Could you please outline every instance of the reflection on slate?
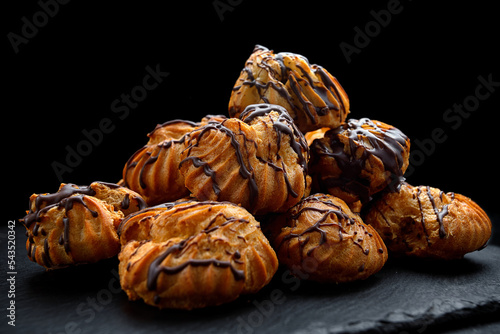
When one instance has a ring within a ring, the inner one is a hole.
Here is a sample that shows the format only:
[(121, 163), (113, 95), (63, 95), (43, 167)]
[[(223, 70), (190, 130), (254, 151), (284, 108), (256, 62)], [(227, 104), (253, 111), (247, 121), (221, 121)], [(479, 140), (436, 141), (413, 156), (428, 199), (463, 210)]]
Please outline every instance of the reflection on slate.
[[(466, 255), (465, 259), (448, 262), (439, 262), (402, 259), (391, 259), (381, 271), (366, 281), (335, 285), (324, 285), (297, 279), (284, 269), (279, 270), (271, 283), (256, 295), (240, 297), (237, 301), (221, 306), (191, 311), (159, 310), (140, 301), (130, 302), (119, 286), (117, 270), (118, 260), (112, 259), (96, 264), (48, 272), (27, 259), (20, 237), (17, 243), (17, 264), (16, 323), (15, 332), (26, 333), (113, 333), (117, 332), (216, 333), (362, 333), (374, 332), (393, 333), (408, 332), (423, 333), (431, 329), (455, 329), (484, 321), (491, 322), (500, 312), (500, 246), (490, 245), (483, 250)], [(6, 291), (6, 282), (2, 281), (2, 291)], [(18, 228), (18, 236), (23, 232)]]

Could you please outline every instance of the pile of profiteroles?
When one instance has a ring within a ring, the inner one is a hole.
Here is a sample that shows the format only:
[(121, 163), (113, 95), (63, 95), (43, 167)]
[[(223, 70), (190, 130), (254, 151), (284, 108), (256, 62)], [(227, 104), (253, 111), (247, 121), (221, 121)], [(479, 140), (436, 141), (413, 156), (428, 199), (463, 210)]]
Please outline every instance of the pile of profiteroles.
[(142, 299), (148, 304), (163, 308), (192, 309), (234, 301), (239, 295), (255, 293), (270, 282), (279, 265), (307, 271), (309, 280), (339, 283), (365, 279), (379, 271), (390, 255), (440, 259), (456, 259), (485, 246), (491, 235), (491, 222), (483, 210), (468, 197), (426, 186), (415, 187), (405, 182), (403, 175), (409, 164), (410, 140), (398, 129), (382, 122), (365, 118), (346, 119), (350, 111), (348, 97), (336, 78), (320, 65), (311, 65), (305, 57), (291, 53), (277, 53), (257, 45), (235, 83), (229, 102), (229, 117), (209, 114), (200, 121), (172, 120), (159, 125), (148, 135), (149, 141), (131, 156), (124, 166), (122, 178), (118, 183), (94, 182), (88, 186), (62, 184), (56, 193), (31, 195), (29, 210), (23, 220), (27, 233), (27, 250), (29, 259), (48, 269), (56, 269), (118, 256), (121, 287), (131, 300)]

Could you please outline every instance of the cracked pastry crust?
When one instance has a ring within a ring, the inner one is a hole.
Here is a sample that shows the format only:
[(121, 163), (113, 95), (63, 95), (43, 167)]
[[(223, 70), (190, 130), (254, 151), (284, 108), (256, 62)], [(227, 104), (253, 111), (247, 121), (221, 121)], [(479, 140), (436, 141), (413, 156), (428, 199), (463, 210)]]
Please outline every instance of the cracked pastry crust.
[(270, 212), (284, 212), (299, 201), (307, 193), (310, 179), (307, 173), (307, 163), (309, 159), (309, 151), (304, 136), (296, 127), (286, 110), (281, 106), (265, 104), (249, 105), (240, 115), (240, 119), (230, 118), (220, 123), (212, 123), (193, 131), (187, 135), (186, 148), (183, 152), (180, 163), (180, 170), (184, 178), (186, 186), (195, 198), (202, 200), (228, 201), (242, 206), (254, 214), (264, 214)]
[(137, 193), (115, 184), (102, 182), (94, 182), (89, 186), (77, 186), (73, 184), (61, 184), (58, 192), (50, 194), (33, 194), (30, 198), (30, 209), (22, 220), (27, 230), (27, 238), (26, 246), (29, 259), (48, 269), (56, 269), (76, 264), (91, 263), (117, 255), (120, 249), (119, 239), (116, 230), (124, 215), (146, 208), (144, 200)]
[(259, 103), (267, 103), (280, 105), (287, 109), (300, 130), (304, 133), (313, 130), (323, 127), (335, 128), (344, 122), (349, 112), (349, 99), (339, 82), (325, 69), (318, 65), (311, 65), (305, 57), (297, 54), (281, 52), (276, 54), (263, 46), (257, 45), (252, 54), (246, 62), (245, 66), (235, 84), (229, 103), (229, 115), (237, 118), (248, 105)]
[(309, 140), (313, 139), (310, 146), (311, 156), (309, 164), (309, 169), (312, 180), (312, 187), (313, 191), (329, 193), (342, 199), (349, 205), (354, 212), (359, 212), (362, 205), (370, 200), (372, 195), (382, 190), (389, 185), (396, 190), (400, 183), (404, 180), (403, 175), (409, 164), (410, 139), (397, 128), (379, 121), (364, 118), (359, 120), (352, 119), (338, 128), (329, 130), (325, 132), (324, 129), (308, 134)]
[(131, 300), (143, 299), (145, 303), (162, 308), (190, 309), (222, 304), (235, 300), (239, 295), (257, 292), (270, 281), (277, 269), (278, 262), (274, 251), (260, 229), (260, 225), (248, 211), (231, 203), (213, 202), (200, 202), (192, 200), (181, 201), (174, 203), (168, 203), (133, 214), (122, 222), (119, 229), (122, 250), (119, 255), (119, 271), (121, 285)]
[(469, 198), (452, 192), (446, 193), (436, 188), (425, 186), (415, 187), (403, 182), (399, 192), (388, 193), (373, 204), (365, 217), (365, 221), (374, 227), (382, 237), (390, 251), (394, 254), (426, 258), (447, 259), (460, 259), (467, 253), (483, 248), (491, 236), (491, 221), (483, 210)]
[(155, 205), (175, 200), (189, 195), (189, 191), (184, 184), (184, 179), (178, 168), (180, 161), (181, 152), (184, 151), (186, 134), (204, 125), (214, 122), (221, 122), (225, 117), (221, 115), (208, 115), (199, 123), (180, 119), (173, 120), (157, 125), (153, 131), (148, 134), (149, 140), (145, 146), (134, 153), (129, 159), (123, 169), (123, 185), (142, 195), (149, 205)]
[(382, 268), (388, 258), (387, 249), (378, 233), (370, 226), (363, 223), (362, 219), (357, 215), (352, 213), (348, 206), (340, 199), (328, 194), (314, 194), (304, 199), (290, 210), (273, 224), (278, 224), (271, 229), (279, 229), (273, 243), (281, 264), (285, 264), (289, 269), (299, 268), (309, 280), (339, 283), (365, 279), (377, 272)]

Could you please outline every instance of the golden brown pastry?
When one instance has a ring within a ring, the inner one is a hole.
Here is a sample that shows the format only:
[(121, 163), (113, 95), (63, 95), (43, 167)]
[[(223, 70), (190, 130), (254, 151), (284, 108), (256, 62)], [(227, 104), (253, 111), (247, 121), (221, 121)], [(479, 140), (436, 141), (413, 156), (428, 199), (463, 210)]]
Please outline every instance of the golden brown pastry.
[(149, 205), (155, 205), (176, 200), (189, 195), (189, 191), (184, 185), (184, 179), (182, 175), (179, 171), (180, 156), (185, 147), (185, 136), (190, 132), (204, 125), (214, 122), (219, 123), (227, 118), (222, 115), (207, 115), (199, 122), (175, 119), (156, 126), (154, 130), (148, 134), (149, 140), (147, 144), (142, 148), (134, 153), (127, 162), (123, 170), (123, 185), (133, 190), (142, 195)]
[(127, 162), (123, 170), (123, 177), (124, 185), (142, 195), (149, 205), (154, 205), (178, 199), (188, 195), (189, 191), (184, 185), (184, 180), (178, 169), (181, 153), (185, 146), (185, 135), (199, 126), (199, 124), (194, 122), (182, 120), (172, 120), (157, 126), (152, 132), (148, 134), (149, 142), (142, 148), (134, 153)]
[(121, 211), (125, 217), (132, 213), (139, 211), (147, 207), (147, 203), (145, 201), (139, 194), (132, 190), (118, 184), (98, 181), (91, 183), (89, 187), (96, 193), (93, 196), (113, 206), (115, 211)]
[(439, 189), (426, 186), (414, 187), (404, 182), (399, 191), (384, 194), (382, 198), (375, 202), (366, 215), (365, 221), (374, 227), (382, 237), (390, 251), (395, 254), (426, 258), (449, 259), (456, 259), (461, 258), (467, 253), (480, 249), (485, 246), (491, 235), (491, 221), (483, 210), (469, 198), (462, 195), (449, 192), (445, 193)]
[(228, 201), (243, 206), (254, 214), (264, 214), (270, 212), (283, 212), (298, 202), (308, 191), (307, 162), (309, 158), (308, 146), (302, 134), (295, 126), (292, 119), (284, 108), (276, 105), (258, 104), (249, 106), (240, 114), (240, 119), (230, 118), (220, 123), (212, 123), (193, 131), (187, 135), (187, 145), (181, 156), (180, 170), (184, 178), (186, 186), (197, 199), (204, 200)]
[(119, 271), (121, 285), (131, 300), (143, 299), (146, 303), (161, 308), (193, 309), (230, 302), (242, 294), (248, 294), (257, 292), (270, 281), (277, 269), (278, 262), (274, 251), (260, 229), (260, 225), (248, 211), (232, 203), (210, 202), (200, 202), (189, 200), (175, 203), (168, 203), (133, 214), (123, 221), (119, 229), (122, 250), (119, 255)]
[(330, 130), (330, 128), (328, 128), (324, 127), (316, 130), (305, 133), (304, 136), (309, 146), (311, 146), (314, 140), (317, 139), (322, 139), (324, 136), (326, 132)]
[(282, 228), (273, 243), (280, 262), (290, 268), (298, 268), (307, 278), (314, 281), (339, 283), (365, 279), (377, 272), (382, 268), (388, 258), (387, 249), (379, 235), (371, 226), (364, 224), (361, 218), (357, 215), (352, 213), (348, 206), (340, 199), (328, 194), (315, 194), (304, 199), (285, 214), (282, 220), (276, 223)]
[(314, 139), (310, 147), (311, 157), (309, 164), (309, 169), (312, 180), (312, 191), (329, 193), (344, 200), (354, 212), (359, 212), (361, 205), (369, 201), (373, 195), (389, 185), (396, 190), (399, 184), (404, 180), (403, 175), (408, 166), (409, 160), (410, 141), (401, 131), (390, 125), (374, 120), (364, 118), (359, 120), (352, 119), (338, 128), (327, 131), (321, 139), (321, 133), (310, 134), (320, 138)]
[(249, 59), (245, 62), (245, 66), (235, 84), (229, 103), (229, 115), (237, 118), (248, 105), (259, 103), (265, 103), (281, 105), (288, 111), (301, 131), (305, 132), (324, 127), (336, 128), (344, 122), (349, 112), (349, 99), (339, 82), (325, 69), (318, 65), (311, 65), (306, 58), (300, 55), (291, 53), (276, 53), (262, 46), (257, 45)]
[(30, 209), (22, 220), (27, 230), (28, 239), (26, 243), (29, 259), (48, 269), (56, 269), (76, 264), (96, 262), (117, 255), (120, 249), (119, 239), (116, 230), (125, 213), (131, 213), (145, 208), (145, 202), (138, 194), (130, 190), (111, 183), (94, 182), (89, 186), (77, 186), (73, 184), (61, 184), (58, 192), (50, 194), (33, 194), (30, 198)]

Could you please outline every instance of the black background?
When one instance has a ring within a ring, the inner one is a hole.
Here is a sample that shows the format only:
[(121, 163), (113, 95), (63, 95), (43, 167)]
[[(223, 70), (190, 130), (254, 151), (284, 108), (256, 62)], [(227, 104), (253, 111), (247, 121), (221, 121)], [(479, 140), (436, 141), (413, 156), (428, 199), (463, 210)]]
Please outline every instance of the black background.
[[(81, 131), (96, 129), (104, 118), (110, 119), (114, 128), (69, 172), (62, 175), (62, 182), (88, 184), (94, 180), (117, 182), (127, 158), (148, 141), (146, 136), (157, 124), (176, 118), (197, 121), (206, 114), (226, 114), (231, 89), (256, 43), (279, 52), (285, 51), (303, 54), (312, 63), (320, 64), (339, 80), (351, 100), (351, 118), (367, 117), (395, 125), (411, 138), (413, 150), (424, 151), (415, 142), (428, 142), (434, 129), (441, 128), (448, 139), (443, 143), (438, 143), (408, 177), (408, 183), (428, 185), (467, 195), (477, 202), (492, 216), (498, 217), (497, 114), (500, 104), (500, 86), (454, 130), (443, 118), (446, 110), (474, 95), (480, 76), (500, 82), (498, 35), (500, 29), (497, 10), (493, 2), (453, 2), (438, 5), (434, 2), (401, 0), (398, 14), (391, 15), (390, 23), (373, 33), (369, 42), (347, 60), (340, 47), (341, 42), (355, 46), (356, 28), (377, 27), (373, 13), (385, 10), (391, 1), (350, 2), (226, 1), (219, 3), (232, 3), (231, 9), (218, 14), (213, 1), (167, 1), (105, 4), (101, 2), (73, 1), (59, 6), (57, 13), (38, 28), (38, 33), (15, 51), (8, 38), (9, 33), (22, 34), (23, 17), (33, 23), (33, 15), (42, 10), (38, 1), (23, 1), (2, 10), (4, 68), (2, 97), (3, 125), (3, 165), (7, 168), (4, 200), (7, 204), (7, 219), (20, 219), (28, 208), (28, 198), (33, 193), (56, 192), (60, 182), (52, 166), (55, 161), (65, 164), (67, 146), (75, 149), (85, 137)], [(169, 74), (124, 120), (111, 110), (111, 103), (142, 83), (147, 67), (157, 67)], [(24, 237), (18, 228), (18, 248), (22, 248)]]
[[(256, 43), (279, 52), (287, 51), (301, 54), (330, 71), (340, 81), (350, 98), (352, 118), (370, 117), (396, 126), (409, 136), (415, 149), (416, 139), (425, 142), (435, 128), (442, 128), (447, 138), (446, 142), (436, 144), (432, 153), (426, 155), (408, 178), (409, 183), (429, 185), (467, 195), (489, 210), (496, 210), (492, 188), (498, 184), (496, 173), (496, 115), (499, 105), (500, 86), (454, 131), (443, 119), (444, 112), (475, 93), (479, 75), (500, 82), (498, 36), (499, 26), (494, 5), (484, 5), (477, 1), (444, 5), (429, 2), (402, 0), (385, 28), (376, 23), (372, 13), (387, 9), (389, 1), (329, 5), (324, 2), (309, 1), (303, 2), (233, 1), (232, 11), (221, 9), (222, 21), (213, 2), (171, 2), (167, 5), (145, 2), (108, 4), (71, 1), (58, 9), (26, 44), (20, 44), (17, 55), (6, 35), (11, 32), (21, 36), (24, 16), (31, 22), (42, 7), (35, 1), (24, 1), (23, 5), (3, 12), (7, 17), (4, 37), (7, 71), (3, 116), (4, 164), (9, 170), (6, 178), (15, 182), (9, 202), (16, 209), (8, 213), (14, 217), (22, 217), (30, 194), (56, 191), (60, 182), (51, 164), (55, 161), (65, 164), (66, 146), (76, 149), (79, 142), (86, 139), (82, 131), (96, 129), (103, 118), (110, 118), (114, 127), (73, 170), (62, 175), (63, 182), (87, 184), (95, 180), (117, 182), (127, 158), (147, 142), (146, 134), (159, 124), (175, 117), (197, 121), (206, 114), (226, 114), (231, 89)], [(112, 102), (142, 83), (146, 66), (157, 66), (169, 75), (122, 121), (111, 109)], [(373, 37), (348, 62), (340, 47), (342, 42), (355, 46), (356, 29), (371, 28)]]

